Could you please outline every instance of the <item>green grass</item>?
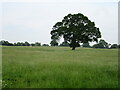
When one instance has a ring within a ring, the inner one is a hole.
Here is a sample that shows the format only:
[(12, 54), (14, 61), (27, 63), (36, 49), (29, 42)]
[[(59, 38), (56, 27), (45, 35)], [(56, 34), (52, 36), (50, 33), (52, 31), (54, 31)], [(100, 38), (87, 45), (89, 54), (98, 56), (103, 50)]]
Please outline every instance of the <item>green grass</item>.
[(2, 73), (3, 77), (2, 76), (3, 82), (3, 88), (117, 88), (118, 86), (118, 58), (118, 50), (112, 49), (94, 49), (82, 48), (78, 48), (74, 51), (73, 51), (68, 47), (14, 47), (4, 47), (6, 46), (2, 47), (3, 51), (2, 55), (3, 59), (2, 58), (3, 65), (3, 69)]

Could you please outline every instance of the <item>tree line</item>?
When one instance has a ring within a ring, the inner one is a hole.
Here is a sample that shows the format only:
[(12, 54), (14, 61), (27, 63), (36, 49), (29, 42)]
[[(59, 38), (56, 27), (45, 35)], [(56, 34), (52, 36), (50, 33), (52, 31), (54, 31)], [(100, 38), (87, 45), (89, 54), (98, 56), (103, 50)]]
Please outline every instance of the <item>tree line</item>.
[[(26, 41), (27, 42), (23, 42), (11, 43), (7, 41), (3, 40), (1, 42), (0, 40), (0, 45), (7, 46), (55, 46), (68, 47), (70, 46), (69, 43), (65, 42), (63, 42), (60, 44), (59, 44), (55, 42), (54, 44), (54, 42), (50, 43), (51, 45), (46, 44), (42, 44), (39, 42), (31, 43), (30, 45), (30, 43)], [(106, 40), (101, 39), (101, 41), (100, 39), (98, 43), (91, 46), (89, 43), (90, 42), (84, 43), (78, 47), (94, 48), (104, 48), (109, 49), (116, 48), (120, 48), (120, 43), (119, 45), (117, 44), (110, 44), (105, 41)]]
[[(120, 48), (120, 44), (110, 44), (105, 41), (106, 40), (100, 39), (98, 43), (91, 46), (89, 42), (85, 43), (83, 43), (83, 44), (78, 47), (80, 47), (93, 48), (104, 48), (109, 49), (116, 48)], [(59, 43), (53, 42), (49, 44), (51, 44), (51, 46), (67, 46), (69, 47), (69, 43), (65, 42), (63, 42), (59, 45), (57, 44)]]
[(7, 41), (3, 40), (1, 40), (0, 43), (0, 45), (7, 46), (50, 46), (47, 44), (42, 44), (39, 42), (31, 43), (30, 45), (30, 43), (26, 41), (27, 42), (23, 42), (11, 43)]

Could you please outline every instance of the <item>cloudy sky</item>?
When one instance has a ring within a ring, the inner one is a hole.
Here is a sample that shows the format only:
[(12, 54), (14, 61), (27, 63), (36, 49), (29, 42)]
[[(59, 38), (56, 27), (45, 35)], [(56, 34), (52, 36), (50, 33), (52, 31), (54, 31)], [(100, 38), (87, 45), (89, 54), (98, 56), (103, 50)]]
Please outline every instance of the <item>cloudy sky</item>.
[(110, 43), (118, 43), (118, 0), (91, 0), (91, 3), (90, 0), (38, 0), (40, 1), (36, 0), (20, 0), (17, 1), (13, 0), (9, 1), (7, 0), (3, 0), (0, 4), (0, 17), (2, 20), (0, 23), (3, 25), (1, 26), (2, 34), (1, 40), (7, 40), (11, 42), (18, 42), (18, 41), (22, 42), (27, 41), (31, 43), (34, 42), (38, 42), (45, 43), (49, 44), (51, 39), (49, 38), (51, 37), (50, 32), (52, 30), (52, 26), (57, 22), (62, 20), (64, 16), (68, 15), (70, 13), (74, 14), (77, 13), (81, 13), (88, 17), (90, 20), (95, 22), (97, 28), (98, 27), (99, 27), (102, 34), (102, 39), (103, 39)]

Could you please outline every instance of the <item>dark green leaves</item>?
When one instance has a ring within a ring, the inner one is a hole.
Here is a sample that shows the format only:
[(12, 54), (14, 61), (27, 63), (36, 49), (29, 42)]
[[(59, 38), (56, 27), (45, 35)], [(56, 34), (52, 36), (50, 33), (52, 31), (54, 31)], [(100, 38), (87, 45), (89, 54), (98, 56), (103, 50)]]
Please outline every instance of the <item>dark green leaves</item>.
[(82, 15), (84, 14), (79, 13), (77, 14), (69, 14), (63, 18), (64, 19), (60, 22), (57, 22), (53, 27), (51, 33), (52, 37), (51, 35), (52, 42), (54, 39), (54, 41), (58, 39), (62, 36), (63, 36), (64, 40), (68, 42), (71, 47), (75, 47), (74, 48), (79, 46), (79, 43), (85, 43), (95, 41), (99, 41), (96, 39), (101, 38), (101, 34), (99, 30), (99, 28), (95, 27), (95, 23), (90, 21), (87, 16)]

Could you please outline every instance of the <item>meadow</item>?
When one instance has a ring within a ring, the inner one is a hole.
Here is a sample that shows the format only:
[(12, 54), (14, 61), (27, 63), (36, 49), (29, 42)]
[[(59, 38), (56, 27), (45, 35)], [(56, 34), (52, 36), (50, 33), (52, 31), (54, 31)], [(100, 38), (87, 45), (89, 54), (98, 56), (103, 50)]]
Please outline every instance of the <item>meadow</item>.
[(2, 48), (2, 81), (2, 87), (5, 88), (117, 88), (118, 86), (118, 50), (116, 49), (103, 49), (83, 48), (76, 48), (76, 50), (72, 50), (68, 47), (41, 47), (13, 46), (10, 47), (4, 46)]

